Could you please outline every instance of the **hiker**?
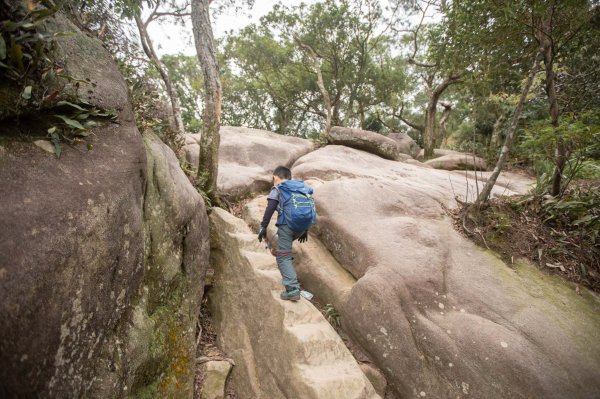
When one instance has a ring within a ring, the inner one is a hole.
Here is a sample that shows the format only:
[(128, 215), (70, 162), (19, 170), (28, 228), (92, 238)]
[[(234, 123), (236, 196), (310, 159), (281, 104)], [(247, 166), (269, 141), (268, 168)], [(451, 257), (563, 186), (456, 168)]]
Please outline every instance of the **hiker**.
[(293, 264), (292, 251), (292, 242), (297, 239), (301, 244), (308, 240), (308, 231), (310, 227), (316, 220), (312, 188), (305, 186), (303, 181), (292, 180), (291, 171), (287, 167), (279, 166), (273, 171), (273, 186), (267, 198), (268, 204), (263, 217), (258, 234), (259, 243), (266, 237), (268, 224), (276, 208), (278, 212), (276, 224), (278, 228), (278, 245), (276, 253), (276, 259), (279, 270), (282, 276), (282, 282), (285, 289), (280, 295), (280, 299), (296, 301), (300, 299), (301, 290)]

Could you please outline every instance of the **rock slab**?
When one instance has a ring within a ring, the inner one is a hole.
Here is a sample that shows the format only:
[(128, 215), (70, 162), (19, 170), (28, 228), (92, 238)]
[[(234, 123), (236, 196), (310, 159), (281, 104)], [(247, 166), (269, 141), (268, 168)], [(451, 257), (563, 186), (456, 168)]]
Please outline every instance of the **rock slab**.
[(417, 158), (421, 150), (420, 146), (406, 133), (400, 133), (392, 132), (387, 135), (387, 137), (392, 139), (398, 143), (400, 147), (400, 151), (405, 154), (409, 155), (414, 158)]
[[(320, 181), (315, 190), (318, 223), (312, 230), (340, 264), (357, 279), (340, 311), (344, 327), (384, 373), (390, 387), (398, 397), (468, 397), (503, 398), (509, 397), (590, 398), (600, 395), (600, 318), (600, 299), (585, 289), (578, 296), (573, 285), (540, 272), (533, 266), (519, 261), (511, 268), (492, 254), (481, 249), (455, 231), (444, 209), (454, 207), (454, 193), (464, 193), (472, 181), (451, 172), (427, 169), (406, 163), (394, 162), (360, 151), (340, 146), (327, 146), (300, 158), (292, 169), (297, 178)], [(494, 190), (496, 195), (511, 193), (502, 186)]]

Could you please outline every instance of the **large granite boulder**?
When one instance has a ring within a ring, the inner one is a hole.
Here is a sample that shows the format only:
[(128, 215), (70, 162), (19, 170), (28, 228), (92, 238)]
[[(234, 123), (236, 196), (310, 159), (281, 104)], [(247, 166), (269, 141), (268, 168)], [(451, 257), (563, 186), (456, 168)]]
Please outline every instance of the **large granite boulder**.
[[(473, 183), (456, 174), (390, 161), (359, 151), (337, 146), (328, 146), (300, 158), (292, 170), (297, 177), (315, 181), (315, 195), (319, 217), (317, 225), (311, 229), (336, 258), (357, 280), (339, 309), (344, 327), (381, 369), (398, 397), (468, 397), (502, 398), (509, 397), (587, 398), (600, 396), (600, 299), (586, 290), (577, 293), (573, 285), (538, 271), (535, 267), (518, 260), (512, 265), (506, 265), (495, 255), (481, 249), (455, 231), (443, 208), (454, 205), (454, 195), (466, 191), (466, 185)], [(512, 193), (501, 186), (494, 193)]]
[(457, 153), (455, 154), (447, 154), (425, 161), (424, 163), (436, 169), (451, 170), (473, 170), (482, 171), (487, 169), (487, 162), (482, 158), (474, 155), (462, 153)]
[(391, 138), (378, 133), (359, 129), (349, 128), (335, 126), (331, 128), (328, 137), (328, 143), (336, 145), (342, 145), (362, 150), (379, 156), (386, 159), (402, 161), (412, 158), (415, 149), (409, 141), (410, 137), (398, 135)]
[(249, 398), (265, 399), (276, 398), (379, 398), (373, 387), (333, 328), (313, 305), (303, 298), (297, 302), (279, 300), (281, 278), (273, 256), (257, 242), (256, 237), (244, 221), (217, 207), (211, 214), (211, 262), (215, 272), (213, 286), (208, 292), (211, 311), (219, 345), (236, 362), (230, 377), (238, 392)]
[(426, 165), (435, 169), (452, 170), (484, 171), (487, 169), (487, 163), (484, 159), (471, 153), (467, 153), (445, 149), (434, 149), (433, 157), (428, 160), (424, 160), (424, 150), (420, 150), (416, 158), (421, 161)]
[[(445, 149), (439, 149), (437, 148), (433, 150), (433, 155), (431, 159), (451, 154), (465, 154), (465, 153), (453, 150)], [(420, 149), (418, 154), (416, 157), (417, 160), (423, 161), (425, 160), (424, 155), (424, 149)]]
[[(314, 144), (310, 140), (278, 134), (262, 130), (242, 127), (236, 127), (222, 126), (220, 130), (219, 164), (218, 179), (217, 183), (219, 194), (225, 198), (232, 200), (247, 194), (259, 192), (268, 189), (272, 183), (272, 172), (277, 166), (281, 165), (290, 167), (296, 159), (314, 149)], [(199, 135), (187, 135), (186, 144), (183, 148), (186, 160), (192, 165), (197, 166), (199, 153)]]
[[(23, 132), (13, 123), (0, 122), (0, 189), (2, 201), (0, 214), (0, 397), (126, 397), (130, 395), (162, 397), (192, 397), (195, 340), (194, 334), (202, 288), (200, 281), (208, 260), (208, 228), (203, 201), (184, 176), (173, 153), (150, 134), (144, 143), (134, 121), (126, 84), (103, 45), (82, 33), (61, 14), (55, 18), (56, 30), (75, 32), (60, 39), (57, 55), (71, 76), (95, 82), (94, 91), (81, 93), (91, 105), (118, 110), (117, 123), (99, 121), (88, 138), (91, 150), (82, 145), (63, 145), (60, 160), (33, 142), (45, 139), (48, 121), (43, 113), (34, 120), (22, 116)], [(0, 115), (12, 115), (5, 108)]]
[(387, 133), (387, 137), (392, 139), (398, 143), (401, 152), (411, 156), (416, 159), (421, 150), (420, 146), (406, 133), (397, 133), (393, 132), (388, 134)]

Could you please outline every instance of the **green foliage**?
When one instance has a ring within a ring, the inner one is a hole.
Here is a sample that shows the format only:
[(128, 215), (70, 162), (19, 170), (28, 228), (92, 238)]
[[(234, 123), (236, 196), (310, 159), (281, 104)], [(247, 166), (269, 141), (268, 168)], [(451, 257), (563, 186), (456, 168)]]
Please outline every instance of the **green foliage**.
[[(43, 74), (54, 73), (52, 62), (48, 56), (54, 42), (54, 38), (61, 35), (60, 33), (51, 34), (46, 31), (45, 23), (48, 17), (58, 11), (59, 6), (48, 8), (31, 2), (23, 3), (18, 2), (14, 7), (5, 6), (0, 12), (0, 71), (4, 77), (15, 82), (28, 84), (33, 80), (37, 80)], [(29, 100), (31, 96), (32, 87), (28, 85), (28, 96), (23, 98)]]
[[(62, 151), (61, 142), (67, 142), (70, 144), (75, 144), (83, 141), (83, 139), (91, 134), (91, 129), (97, 125), (96, 119), (103, 119), (116, 120), (116, 112), (113, 110), (103, 110), (93, 106), (79, 98), (73, 98), (74, 102), (64, 101), (59, 101), (55, 110), (63, 113), (53, 115), (57, 123), (49, 128), (47, 132), (50, 139), (54, 146), (57, 158), (60, 158)], [(87, 145), (88, 152), (92, 150), (93, 146), (90, 144)]]
[(561, 199), (549, 196), (543, 196), (539, 201), (540, 212), (544, 218), (544, 222), (552, 226), (559, 228), (563, 231), (564, 241), (568, 240), (572, 242), (587, 242), (598, 250), (600, 243), (600, 187), (594, 185), (586, 187), (577, 187), (573, 190), (569, 190)]
[(496, 214), (495, 222), (493, 226), (493, 227), (495, 231), (501, 234), (506, 231), (512, 227), (511, 219), (508, 215), (501, 213), (497, 213), (499, 214)]
[(521, 146), (521, 150), (527, 153), (529, 157), (533, 162), (538, 182), (537, 191), (542, 192), (547, 191), (551, 182), (551, 176), (553, 172), (554, 149), (558, 140), (562, 139), (566, 144), (569, 156), (564, 173), (566, 183), (563, 192), (567, 187), (568, 183), (574, 179), (583, 178), (593, 178), (598, 176), (597, 162), (600, 158), (600, 110), (592, 110), (579, 115), (564, 115), (559, 121), (559, 127), (554, 127), (546, 120), (539, 120), (531, 122), (526, 128)]
[(202, 116), (200, 113), (200, 95), (203, 91), (203, 86), (204, 82), (197, 56), (187, 56), (179, 54), (180, 55), (166, 55), (161, 60), (166, 67), (170, 78), (176, 85), (176, 89), (181, 102), (182, 118), (186, 132), (197, 132), (201, 130), (202, 124)]
[(322, 312), (331, 325), (335, 327), (340, 327), (341, 325), (340, 315), (339, 313), (332, 304), (328, 304), (323, 307)]
[(19, 101), (14, 105), (18, 115), (25, 108), (39, 108), (43, 101), (51, 100), (56, 93), (47, 93), (47, 87), (59, 78), (65, 78), (61, 73), (61, 67), (52, 60), (50, 56), (54, 48), (56, 38), (68, 34), (63, 32), (51, 33), (47, 31), (46, 25), (48, 18), (60, 9), (60, 5), (53, 5), (49, 8), (34, 2), (15, 2), (11, 5), (7, 4), (0, 6), (0, 76), (11, 89), (20, 91)]
[[(175, 141), (177, 132), (173, 128), (169, 119), (171, 114), (170, 108), (166, 102), (161, 96), (161, 92), (157, 85), (144, 74), (139, 78), (135, 75), (129, 74), (125, 74), (128, 85), (137, 126), (139, 131), (143, 132), (148, 129), (151, 130), (160, 137), (162, 141), (175, 148)], [(126, 66), (121, 70), (127, 71)]]
[(406, 83), (402, 60), (392, 55), (393, 42), (389, 37), (377, 31), (383, 22), (382, 11), (377, 2), (341, 1), (328, 0), (320, 3), (290, 7), (278, 5), (257, 24), (246, 27), (239, 35), (231, 36), (226, 43), (227, 69), (224, 87), (224, 116), (249, 125), (282, 133), (307, 137), (322, 130), (326, 115), (323, 98), (317, 84), (317, 76), (312, 62), (299, 45), (298, 41), (311, 47), (318, 55), (325, 86), (332, 101), (333, 124), (366, 127), (368, 122), (372, 124), (384, 108), (388, 113), (402, 103), (399, 94)]
[[(57, 88), (56, 82), (61, 80), (73, 83), (77, 88), (82, 84), (90, 84), (89, 79), (80, 79), (65, 74), (62, 67), (52, 57), (57, 38), (72, 34), (68, 32), (49, 33), (46, 27), (47, 19), (62, 9), (62, 1), (57, 4), (50, 1), (42, 3), (31, 2), (16, 2), (13, 7), (3, 6), (0, 10), (0, 75), (21, 88), (20, 101), (17, 105), (17, 116), (22, 112), (18, 109), (24, 108), (29, 112), (51, 106), (56, 113), (52, 115), (55, 123), (47, 129), (47, 134), (54, 146), (56, 156), (60, 157), (62, 150), (61, 143), (66, 142), (73, 144), (81, 141), (90, 134), (90, 129), (97, 125), (96, 119), (115, 119), (116, 115), (114, 111), (98, 109), (76, 95), (66, 100), (55, 102), (61, 94), (61, 88)], [(92, 150), (92, 144), (87, 145), (88, 150)]]

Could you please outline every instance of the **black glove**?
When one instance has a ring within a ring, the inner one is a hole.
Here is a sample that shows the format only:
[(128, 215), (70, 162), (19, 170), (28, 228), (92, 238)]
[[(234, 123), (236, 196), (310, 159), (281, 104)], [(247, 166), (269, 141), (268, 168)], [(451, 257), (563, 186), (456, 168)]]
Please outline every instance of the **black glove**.
[(307, 230), (298, 238), (298, 241), (299, 243), (303, 243), (307, 241), (308, 239), (308, 230)]
[(258, 238), (259, 242), (262, 242), (262, 239), (266, 237), (267, 231), (267, 229), (266, 228), (261, 226), (259, 231), (258, 234)]

